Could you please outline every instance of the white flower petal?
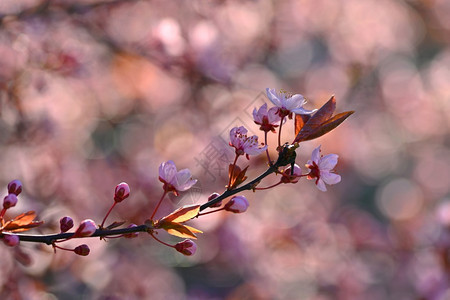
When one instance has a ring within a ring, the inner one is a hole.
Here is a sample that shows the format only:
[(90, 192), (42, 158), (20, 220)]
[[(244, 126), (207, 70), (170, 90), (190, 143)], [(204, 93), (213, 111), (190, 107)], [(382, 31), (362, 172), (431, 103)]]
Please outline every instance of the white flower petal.
[(275, 91), (275, 89), (271, 89), (267, 88), (266, 89), (267, 96), (272, 103), (276, 106), (278, 107), (282, 107), (282, 103)]
[(286, 100), (284, 104), (286, 109), (292, 111), (296, 109), (300, 108), (304, 105), (305, 101), (304, 97), (303, 96), (299, 94), (296, 94), (291, 97), (287, 99)]
[(324, 182), (330, 185), (339, 183), (341, 180), (341, 176), (337, 174), (325, 171), (321, 171), (321, 180), (322, 178)]
[(161, 164), (159, 167), (159, 177), (165, 181), (166, 183), (170, 183), (176, 174), (177, 172), (176, 166), (172, 160), (169, 160), (169, 161), (161, 163)]
[(187, 169), (183, 169), (178, 172), (175, 177), (174, 180), (173, 184), (175, 188), (179, 191), (184, 191), (188, 189), (194, 185), (197, 181), (198, 180), (195, 180), (191, 179), (191, 174), (189, 170)]
[(316, 162), (317, 165), (320, 159), (320, 149), (321, 145), (318, 146), (318, 147), (313, 150), (311, 158), (312, 161)]
[(307, 110), (302, 107), (294, 109), (291, 110), (291, 111), (297, 114), (303, 114), (307, 115), (312, 114), (317, 111), (317, 109), (309, 110)]
[(332, 170), (336, 165), (338, 161), (338, 155), (336, 154), (329, 154), (321, 158), (318, 164), (320, 170)]
[(319, 179), (316, 185), (318, 189), (324, 192), (328, 190), (327, 189), (323, 180), (321, 179)]

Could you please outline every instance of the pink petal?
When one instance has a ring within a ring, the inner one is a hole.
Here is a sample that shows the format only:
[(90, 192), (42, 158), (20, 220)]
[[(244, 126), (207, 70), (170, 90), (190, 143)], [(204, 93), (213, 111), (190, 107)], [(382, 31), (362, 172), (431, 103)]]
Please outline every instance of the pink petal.
[(315, 164), (318, 164), (320, 157), (320, 149), (321, 145), (318, 146), (318, 147), (313, 150), (311, 160), (315, 162), (317, 163)]
[(319, 168), (321, 171), (324, 170), (331, 170), (336, 166), (338, 159), (338, 155), (336, 154), (329, 154), (323, 157), (322, 157), (318, 163)]
[(276, 94), (275, 89), (271, 89), (267, 88), (266, 89), (267, 96), (272, 103), (276, 106), (278, 107), (282, 107), (282, 102), (280, 100), (278, 95)]
[(339, 183), (341, 180), (341, 176), (337, 174), (325, 171), (321, 171), (321, 180), (322, 178), (324, 182), (330, 185)]
[(176, 175), (177, 171), (176, 167), (173, 161), (169, 160), (169, 161), (161, 163), (161, 164), (159, 167), (159, 177), (161, 178), (168, 183), (170, 183), (174, 177)]
[(304, 105), (305, 101), (304, 97), (303, 96), (299, 94), (296, 94), (286, 100), (284, 104), (285, 104), (285, 108), (291, 111), (300, 108)]
[(316, 185), (318, 189), (324, 192), (328, 190), (327, 189), (323, 180), (321, 179), (319, 179)]
[(195, 180), (191, 179), (191, 174), (189, 170), (187, 169), (183, 169), (178, 172), (175, 177), (174, 180), (173, 184), (178, 191), (184, 191), (192, 187), (197, 181), (198, 180)]

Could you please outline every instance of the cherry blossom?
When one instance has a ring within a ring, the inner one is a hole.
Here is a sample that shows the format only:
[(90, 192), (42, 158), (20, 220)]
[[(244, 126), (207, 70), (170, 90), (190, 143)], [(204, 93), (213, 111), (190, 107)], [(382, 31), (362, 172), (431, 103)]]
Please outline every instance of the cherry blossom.
[(306, 100), (303, 96), (299, 94), (295, 94), (291, 96), (284, 92), (276, 93), (275, 89), (271, 89), (267, 88), (266, 92), (269, 99), (278, 109), (278, 113), (280, 117), (284, 117), (290, 115), (291, 113), (302, 114), (312, 114), (317, 110), (307, 110), (303, 108), (303, 105), (306, 104)]
[(259, 148), (258, 138), (256, 135), (249, 137), (247, 135), (247, 129), (242, 126), (240, 127), (234, 127), (230, 132), (230, 146), (235, 148), (236, 155), (242, 155), (246, 154), (247, 159), (249, 159), (249, 155), (259, 155), (267, 149), (267, 145), (263, 147)]
[(259, 125), (260, 125), (260, 130), (267, 132), (270, 131), (275, 132), (275, 127), (278, 127), (279, 125), (280, 124), (276, 124), (280, 122), (281, 118), (277, 111), (280, 110), (276, 107), (273, 107), (268, 110), (267, 109), (267, 105), (265, 102), (265, 104), (261, 106), (258, 110), (254, 107), (253, 114), (254, 122)]
[(175, 195), (178, 195), (180, 191), (185, 191), (191, 188), (198, 180), (193, 179), (191, 174), (189, 170), (185, 169), (178, 171), (173, 161), (169, 160), (169, 161), (161, 163), (159, 167), (159, 180), (164, 183), (164, 190), (174, 192)]
[(307, 177), (309, 179), (315, 179), (315, 183), (318, 189), (322, 191), (326, 191), (327, 189), (325, 183), (329, 185), (336, 184), (341, 181), (341, 176), (332, 172), (337, 163), (338, 155), (334, 154), (329, 154), (325, 156), (320, 155), (320, 146), (319, 146), (313, 150), (311, 160), (310, 159), (305, 166), (311, 170)]

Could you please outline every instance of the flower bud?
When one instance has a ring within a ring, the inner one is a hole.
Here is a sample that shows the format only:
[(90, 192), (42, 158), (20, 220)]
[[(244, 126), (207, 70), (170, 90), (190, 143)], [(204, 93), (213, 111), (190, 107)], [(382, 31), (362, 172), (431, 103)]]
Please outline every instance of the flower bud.
[(8, 194), (8, 195), (4, 197), (4, 200), (3, 205), (4, 209), (9, 209), (7, 208), (14, 207), (16, 205), (18, 200), (16, 195), (14, 194)]
[(129, 197), (130, 193), (130, 188), (128, 184), (124, 182), (122, 182), (117, 185), (115, 189), (114, 201), (116, 202), (120, 202)]
[[(220, 194), (215, 192), (213, 193), (208, 197), (208, 201), (214, 200), (216, 198), (220, 196)], [(212, 208), (216, 207), (220, 207), (222, 205), (222, 201), (220, 201), (210, 206), (208, 206)]]
[(294, 164), (293, 174), (291, 176), (292, 171), (291, 166), (289, 166), (285, 169), (283, 173), (283, 177), (281, 178), (281, 182), (286, 183), (296, 183), (299, 181), (301, 174), (302, 176), (302, 171), (300, 167), (296, 164)]
[(87, 220), (82, 221), (75, 233), (74, 236), (80, 237), (86, 237), (90, 236), (94, 234), (97, 228), (96, 229), (96, 225), (94, 221), (90, 219), (85, 219)]
[(242, 213), (246, 211), (249, 206), (249, 203), (245, 196), (235, 196), (225, 205), (224, 209), (231, 212), (236, 213)]
[(71, 229), (74, 225), (72, 218), (66, 216), (60, 219), (60, 228), (61, 232), (66, 232)]
[(175, 249), (179, 252), (187, 256), (190, 256), (196, 253), (197, 245), (191, 240), (187, 239), (183, 241), (178, 243), (175, 245)]
[(89, 247), (87, 246), (89, 245), (83, 244), (78, 246), (74, 249), (74, 252), (78, 255), (82, 256), (86, 256), (89, 255), (90, 251)]
[[(140, 232), (131, 232), (133, 233), (129, 233), (122, 235), (126, 238), (133, 238), (138, 237), (139, 233)], [(133, 228), (138, 226), (135, 224), (129, 224), (131, 225), (127, 226), (127, 228)]]
[(18, 245), (20, 241), (19, 236), (12, 234), (3, 235), (3, 242), (8, 246), (13, 247)]
[(14, 180), (10, 182), (7, 187), (9, 195), (10, 194), (15, 194), (17, 197), (22, 191), (22, 183), (18, 180)]

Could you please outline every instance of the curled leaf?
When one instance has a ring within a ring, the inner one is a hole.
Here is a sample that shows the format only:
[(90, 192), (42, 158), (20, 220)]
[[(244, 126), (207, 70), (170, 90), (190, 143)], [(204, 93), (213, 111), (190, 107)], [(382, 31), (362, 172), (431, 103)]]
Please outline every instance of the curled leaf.
[(2, 230), (12, 232), (19, 232), (26, 231), (35, 227), (37, 227), (44, 223), (43, 221), (33, 221), (36, 216), (36, 215), (34, 211), (29, 211), (27, 212), (19, 215), (13, 219), (6, 222), (2, 228)]
[(296, 116), (295, 125), (296, 137), (293, 143), (300, 142), (310, 140), (317, 138), (329, 132), (338, 126), (355, 111), (349, 111), (337, 114), (338, 115), (332, 116), (336, 108), (336, 101), (334, 96), (332, 96), (329, 101), (322, 106), (314, 115), (309, 118), (298, 115)]
[(229, 170), (230, 186), (227, 187), (228, 190), (234, 189), (247, 179), (247, 176), (245, 176), (248, 166), (241, 170), (239, 166), (231, 164), (229, 166)]
[(180, 208), (179, 208), (170, 214), (162, 218), (161, 218), (159, 222), (163, 221), (180, 223), (185, 222), (197, 216), (199, 212), (200, 208), (200, 205), (187, 205)]

